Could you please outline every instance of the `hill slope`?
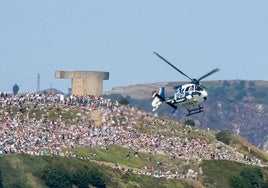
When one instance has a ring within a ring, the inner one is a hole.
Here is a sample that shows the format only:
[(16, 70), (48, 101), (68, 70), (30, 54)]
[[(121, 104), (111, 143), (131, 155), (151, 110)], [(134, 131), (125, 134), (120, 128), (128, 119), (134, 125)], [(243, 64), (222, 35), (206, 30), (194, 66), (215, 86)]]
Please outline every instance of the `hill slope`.
[[(224, 137), (217, 132), (202, 130), (191, 126), (181, 121), (176, 121), (144, 111), (128, 105), (121, 105), (117, 102), (102, 97), (86, 96), (65, 96), (65, 100), (60, 100), (54, 95), (31, 94), (18, 96), (3, 95), (0, 101), (0, 154), (0, 186), (9, 187), (88, 187), (88, 185), (99, 187), (200, 187), (234, 187), (234, 185), (245, 185), (249, 187), (257, 182), (263, 186), (267, 185), (268, 173), (267, 167), (268, 163), (268, 155), (239, 137), (227, 132)], [(247, 182), (247, 177), (243, 174), (251, 174), (254, 181)], [(227, 138), (228, 143), (224, 144)]]
[[(213, 81), (201, 82), (208, 88), (209, 96), (208, 100), (204, 105), (205, 108), (203, 113), (187, 117), (190, 118), (196, 122), (197, 126), (203, 129), (218, 130), (226, 129), (230, 130), (234, 133), (240, 135), (256, 146), (268, 152), (268, 81), (255, 81), (233, 80), (228, 81)], [(124, 87), (118, 87), (105, 93), (108, 95), (120, 95), (127, 98), (132, 105), (151, 111), (151, 104), (150, 95), (153, 90), (158, 90), (159, 87), (165, 86), (167, 95), (172, 96), (175, 91), (173, 87), (183, 83), (171, 82), (167, 82), (163, 83), (140, 84)], [(173, 110), (168, 107), (164, 107), (157, 112), (160, 114), (165, 115), (175, 120), (185, 120), (186, 110), (179, 108), (174, 115), (170, 112)]]

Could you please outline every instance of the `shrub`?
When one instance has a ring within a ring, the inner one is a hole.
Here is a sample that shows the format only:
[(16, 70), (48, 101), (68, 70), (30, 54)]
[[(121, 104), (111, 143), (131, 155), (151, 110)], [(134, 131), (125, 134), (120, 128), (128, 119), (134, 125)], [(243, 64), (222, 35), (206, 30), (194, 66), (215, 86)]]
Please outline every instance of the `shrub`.
[(106, 187), (105, 179), (103, 174), (99, 172), (96, 168), (92, 168), (88, 166), (84, 165), (78, 168), (74, 169), (72, 177), (72, 180), (73, 184), (80, 188), (88, 188), (89, 186), (89, 184), (95, 187), (102, 188)]
[(244, 188), (248, 187), (248, 185), (241, 176), (236, 174), (236, 175), (231, 176), (230, 179), (230, 183), (231, 187), (236, 188)]
[(4, 187), (3, 186), (3, 183), (2, 170), (0, 170), (0, 188)]
[(252, 166), (251, 166), (244, 168), (240, 173), (240, 175), (244, 180), (246, 182), (251, 186), (249, 187), (259, 187), (260, 185), (263, 181), (263, 173), (261, 168)]
[(184, 124), (187, 125), (194, 127), (195, 126), (195, 122), (192, 120), (189, 119), (185, 121)]
[(71, 187), (75, 186), (81, 188), (87, 188), (90, 186), (89, 185), (100, 188), (105, 188), (106, 186), (106, 180), (105, 176), (96, 166), (89, 164), (83, 164), (81, 161), (77, 160), (72, 160), (66, 161), (68, 160), (58, 158), (57, 160), (52, 159), (43, 171), (41, 177), (44, 181), (47, 186), (50, 187)]
[(101, 173), (97, 172), (95, 172), (91, 174), (90, 179), (90, 184), (95, 187), (101, 188), (105, 188), (106, 187), (106, 183), (105, 182), (104, 177)]
[(82, 167), (75, 170), (74, 171), (72, 176), (72, 180), (73, 184), (80, 188), (87, 188), (89, 184), (89, 175), (87, 166), (82, 166)]
[(246, 188), (257, 187), (255, 188), (261, 187), (265, 187), (266, 183), (264, 182), (262, 169), (259, 167), (251, 166), (247, 166), (241, 170), (239, 174), (234, 175), (230, 177), (230, 183), (231, 187), (238, 188)]
[(228, 145), (229, 145), (231, 138), (231, 133), (227, 130), (223, 130), (221, 131), (216, 134), (216, 138), (217, 140), (222, 142)]
[(72, 187), (71, 178), (67, 169), (63, 163), (56, 162), (52, 162), (43, 172), (42, 178), (45, 182), (48, 187), (50, 187), (65, 188)]
[(128, 105), (129, 103), (128, 99), (126, 98), (122, 98), (119, 100), (119, 104), (124, 105)]

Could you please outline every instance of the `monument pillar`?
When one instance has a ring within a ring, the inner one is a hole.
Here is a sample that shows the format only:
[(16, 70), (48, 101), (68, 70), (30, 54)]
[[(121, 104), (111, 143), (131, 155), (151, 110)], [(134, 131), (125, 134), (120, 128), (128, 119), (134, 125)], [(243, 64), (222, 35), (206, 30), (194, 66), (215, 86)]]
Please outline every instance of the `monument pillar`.
[(89, 71), (55, 71), (55, 77), (58, 78), (66, 78), (71, 79), (72, 90), (72, 94), (75, 95), (92, 95), (99, 96), (102, 94), (103, 90), (103, 80), (108, 80), (109, 78), (109, 72)]

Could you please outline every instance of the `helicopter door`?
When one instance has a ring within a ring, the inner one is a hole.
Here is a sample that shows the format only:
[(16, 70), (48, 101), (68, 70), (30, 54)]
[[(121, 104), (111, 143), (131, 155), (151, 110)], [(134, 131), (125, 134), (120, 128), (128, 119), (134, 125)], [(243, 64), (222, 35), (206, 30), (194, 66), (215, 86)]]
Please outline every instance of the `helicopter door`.
[(193, 85), (189, 86), (185, 89), (185, 97), (189, 96), (193, 96), (195, 93), (195, 86)]
[(176, 92), (174, 97), (176, 101), (177, 100), (183, 98), (185, 95), (185, 88), (182, 88), (181, 86), (179, 87), (178, 88)]

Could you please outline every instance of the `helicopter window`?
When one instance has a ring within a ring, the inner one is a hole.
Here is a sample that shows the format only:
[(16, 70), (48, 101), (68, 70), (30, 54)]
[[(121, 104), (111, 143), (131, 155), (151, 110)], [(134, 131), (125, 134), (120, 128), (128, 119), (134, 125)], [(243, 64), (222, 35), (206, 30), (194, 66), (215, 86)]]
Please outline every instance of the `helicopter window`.
[(196, 89), (200, 91), (204, 90), (203, 89), (203, 88), (199, 86), (198, 85)]
[(194, 86), (190, 86), (186, 88), (186, 91), (194, 91)]
[(195, 89), (193, 84), (191, 87), (190, 85), (189, 91), (194, 91)]

